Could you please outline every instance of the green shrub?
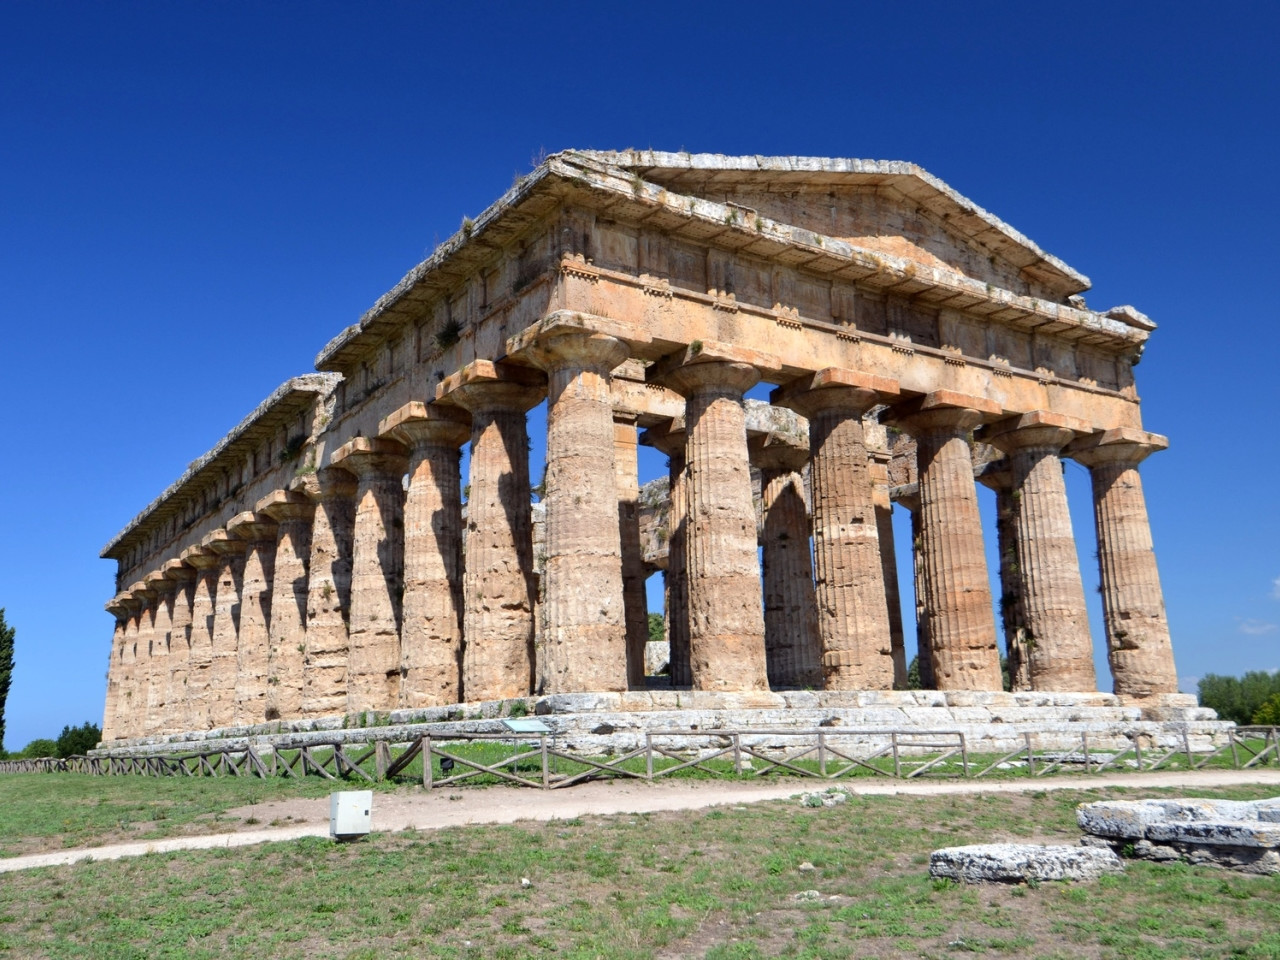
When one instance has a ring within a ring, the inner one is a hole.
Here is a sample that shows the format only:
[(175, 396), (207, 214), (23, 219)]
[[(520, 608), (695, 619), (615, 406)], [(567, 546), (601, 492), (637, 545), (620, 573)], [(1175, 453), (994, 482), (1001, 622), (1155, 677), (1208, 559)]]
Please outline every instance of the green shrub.
[(1251, 722), (1256, 725), (1265, 725), (1280, 726), (1280, 693), (1275, 693), (1264, 702), (1253, 714)]
[(1280, 693), (1280, 672), (1249, 671), (1241, 678), (1207, 674), (1198, 683), (1198, 694), (1201, 705), (1215, 710), (1221, 719), (1233, 721), (1243, 726), (1254, 722), (1254, 716), (1270, 698)]
[(42, 738), (31, 741), (16, 755), (16, 759), (32, 759), (56, 756), (57, 746), (55, 741), (47, 738)]
[(96, 746), (101, 740), (101, 729), (96, 725), (86, 721), (82, 726), (78, 727), (65, 726), (56, 741), (56, 756), (64, 758), (76, 755), (83, 755)]

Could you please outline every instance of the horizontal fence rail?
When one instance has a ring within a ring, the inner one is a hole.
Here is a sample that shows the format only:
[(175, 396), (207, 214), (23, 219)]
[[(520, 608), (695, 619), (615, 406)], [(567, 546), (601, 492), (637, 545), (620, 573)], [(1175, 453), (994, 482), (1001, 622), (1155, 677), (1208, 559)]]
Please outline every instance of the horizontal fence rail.
[[(288, 747), (214, 747), (171, 754), (81, 756), (0, 761), (0, 773), (69, 772), (97, 775), (279, 777), (315, 776), (336, 781), (379, 781), (414, 777), (429, 789), (463, 784), (506, 783), (541, 789), (558, 789), (600, 778), (656, 780), (681, 774), (746, 778), (785, 776), (832, 781), (859, 775), (894, 778), (983, 778), (996, 772), (1041, 777), (1068, 769), (1094, 774), (1120, 769), (1148, 772), (1175, 767), (1245, 769), (1280, 762), (1280, 727), (1251, 727), (1228, 729), (1225, 743), (1196, 752), (1184, 728), (1179, 742), (1155, 745), (1149, 733), (1125, 733), (1123, 749), (1102, 745), (1103, 736), (1081, 732), (1078, 749), (1039, 747), (1034, 733), (1024, 733), (1021, 746), (1000, 755), (974, 754), (960, 731), (823, 729), (657, 730), (644, 733), (635, 747), (609, 756), (590, 756), (559, 746), (555, 733), (476, 733), (422, 734), (412, 739), (346, 743), (339, 739)], [(1109, 733), (1104, 739), (1113, 744), (1118, 735)]]

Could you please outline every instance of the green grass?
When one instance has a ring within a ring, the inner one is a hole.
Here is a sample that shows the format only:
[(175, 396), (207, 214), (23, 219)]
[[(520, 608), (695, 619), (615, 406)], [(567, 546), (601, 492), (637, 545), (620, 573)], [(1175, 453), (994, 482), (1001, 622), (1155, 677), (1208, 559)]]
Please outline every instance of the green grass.
[[(969, 887), (928, 880), (928, 854), (939, 846), (1004, 838), (1073, 843), (1075, 803), (1110, 796), (1171, 795), (1179, 791), (1108, 789), (982, 796), (856, 797), (837, 807), (810, 810), (786, 801), (678, 814), (630, 815), (374, 835), (360, 844), (336, 845), (317, 839), (233, 850), (191, 852), (10, 874), (0, 880), (0, 956), (97, 957), (191, 957), (371, 958), (395, 955), (450, 958), (493, 957), (637, 958), (695, 956), (715, 959), (964, 956), (1077, 958), (1280, 957), (1280, 879), (1239, 876), (1206, 868), (1132, 862), (1125, 875), (1087, 884)], [(137, 805), (145, 789), (171, 784), (170, 809), (214, 808), (219, 798), (193, 795), (203, 787), (264, 790), (262, 782), (104, 778), (91, 781), (111, 804)], [(81, 790), (65, 777), (34, 777), (55, 809)], [(324, 792), (328, 783), (276, 781), (286, 791)], [(1262, 796), (1258, 789), (1232, 788), (1204, 795), (1243, 798)], [(0, 803), (19, 792), (8, 777), (0, 779)], [(796, 900), (806, 890), (818, 890), (820, 900)], [(220, 798), (230, 805), (244, 800), (230, 791)], [(19, 825), (6, 820), (5, 837)]]

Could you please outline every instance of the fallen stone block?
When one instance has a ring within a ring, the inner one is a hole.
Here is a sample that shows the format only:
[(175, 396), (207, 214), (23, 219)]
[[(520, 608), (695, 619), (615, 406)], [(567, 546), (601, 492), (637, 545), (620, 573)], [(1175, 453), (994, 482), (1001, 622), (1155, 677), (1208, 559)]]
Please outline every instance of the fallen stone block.
[(1146, 831), (1146, 838), (1154, 842), (1169, 842), (1269, 849), (1280, 848), (1280, 825), (1263, 824), (1260, 820), (1240, 821), (1200, 821), (1188, 822), (1170, 821), (1150, 824)]
[(1014, 882), (1068, 880), (1093, 880), (1105, 874), (1120, 873), (1125, 867), (1115, 852), (1106, 847), (1052, 846), (1028, 844), (980, 844), (936, 850), (931, 854), (930, 875), (935, 878), (951, 879), (968, 883), (989, 882)]

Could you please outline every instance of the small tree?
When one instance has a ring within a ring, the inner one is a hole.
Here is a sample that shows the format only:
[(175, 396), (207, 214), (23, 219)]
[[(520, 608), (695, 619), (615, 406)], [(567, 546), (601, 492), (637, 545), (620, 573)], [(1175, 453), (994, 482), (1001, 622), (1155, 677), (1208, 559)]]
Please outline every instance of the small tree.
[(13, 665), (14, 643), (16, 629), (7, 625), (4, 608), (0, 608), (0, 752), (2, 754), (5, 730), (5, 708), (8, 694), (10, 689)]
[(32, 759), (54, 757), (57, 749), (55, 741), (45, 738), (30, 741), (16, 756), (20, 759)]
[(1280, 692), (1274, 694), (1263, 703), (1253, 714), (1252, 721), (1253, 725), (1274, 726), (1280, 726)]
[(654, 613), (648, 613), (648, 640), (651, 642), (660, 642), (666, 640), (665, 633), (664, 619), (662, 614)]
[(101, 740), (101, 730), (97, 725), (86, 721), (82, 726), (78, 727), (65, 726), (56, 741), (56, 756), (63, 758), (78, 755), (83, 755), (98, 744)]
[(1201, 705), (1213, 709), (1222, 719), (1245, 725), (1252, 723), (1255, 714), (1272, 696), (1280, 694), (1280, 672), (1249, 671), (1241, 678), (1211, 674), (1207, 674), (1199, 681), (1198, 692)]

